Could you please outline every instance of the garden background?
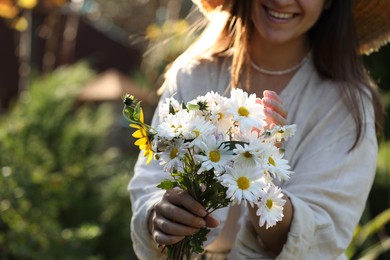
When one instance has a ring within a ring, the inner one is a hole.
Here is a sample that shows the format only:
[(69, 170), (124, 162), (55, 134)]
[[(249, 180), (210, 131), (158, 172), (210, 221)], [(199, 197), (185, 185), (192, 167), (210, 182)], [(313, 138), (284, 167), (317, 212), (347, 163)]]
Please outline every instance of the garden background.
[[(0, 259), (136, 259), (132, 249), (129, 226), (131, 215), (129, 196), (126, 187), (131, 177), (134, 164), (138, 151), (132, 144), (131, 132), (121, 113), (121, 95), (125, 93), (133, 94), (143, 101), (147, 121), (151, 120), (152, 112), (158, 100), (155, 90), (160, 86), (164, 69), (192, 40), (188, 33), (189, 23), (200, 13), (192, 12), (191, 0), (39, 0), (0, 0), (0, 231)], [(379, 137), (380, 150), (377, 166), (377, 175), (363, 216), (348, 251), (350, 259), (389, 259), (390, 241), (388, 223), (390, 219), (390, 122), (390, 45), (363, 59), (373, 78), (379, 85), (387, 113), (383, 135)]]

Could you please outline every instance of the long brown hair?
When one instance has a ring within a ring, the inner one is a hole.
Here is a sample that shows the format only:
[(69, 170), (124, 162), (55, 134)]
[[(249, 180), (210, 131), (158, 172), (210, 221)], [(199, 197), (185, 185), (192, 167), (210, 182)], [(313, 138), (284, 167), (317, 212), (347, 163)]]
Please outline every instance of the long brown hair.
[[(324, 10), (319, 20), (309, 33), (312, 46), (313, 58), (316, 69), (322, 77), (335, 81), (339, 87), (347, 107), (351, 113), (356, 125), (356, 138), (351, 150), (356, 146), (363, 134), (364, 109), (363, 96), (368, 95), (371, 99), (374, 107), (377, 133), (382, 129), (383, 110), (378, 91), (376, 86), (369, 76), (358, 53), (359, 48), (357, 34), (355, 28), (352, 10), (353, 0), (344, 0), (342, 1), (333, 1), (331, 6)], [(230, 41), (223, 40), (229, 43), (225, 50), (213, 53), (217, 56), (228, 52), (232, 54), (231, 81), (233, 86), (237, 86), (244, 71), (249, 72), (249, 63), (248, 50), (250, 35), (254, 27), (251, 18), (251, 10), (252, 0), (246, 1), (235, 1), (232, 6), (230, 18), (220, 39), (230, 37)]]
[(372, 101), (374, 107), (377, 133), (382, 129), (383, 110), (378, 91), (376, 86), (369, 76), (358, 53), (359, 48), (352, 10), (353, 0), (344, 0), (342, 1), (334, 1), (328, 10), (324, 11), (319, 20), (309, 33), (313, 48), (313, 58), (316, 69), (323, 77), (337, 81), (346, 105), (351, 112), (356, 125), (356, 138), (352, 148), (356, 146), (363, 133), (364, 109), (363, 96), (368, 94)]

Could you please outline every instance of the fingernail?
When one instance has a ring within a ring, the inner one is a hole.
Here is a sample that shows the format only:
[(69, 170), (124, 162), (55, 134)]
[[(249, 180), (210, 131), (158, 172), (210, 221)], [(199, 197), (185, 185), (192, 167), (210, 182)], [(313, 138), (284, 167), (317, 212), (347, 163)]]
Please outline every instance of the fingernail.
[(198, 223), (200, 227), (201, 226), (202, 227), (206, 225), (206, 222), (204, 220), (200, 220)]
[(266, 103), (270, 103), (270, 99), (268, 98), (263, 98), (263, 102)]

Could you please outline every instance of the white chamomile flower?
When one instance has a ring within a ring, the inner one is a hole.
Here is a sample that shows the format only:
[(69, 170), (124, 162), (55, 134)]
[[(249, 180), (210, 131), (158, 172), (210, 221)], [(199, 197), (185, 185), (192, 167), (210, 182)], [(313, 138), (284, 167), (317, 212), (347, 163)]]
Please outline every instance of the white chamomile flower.
[(225, 167), (232, 158), (234, 154), (229, 149), (229, 147), (224, 145), (222, 140), (218, 140), (214, 135), (210, 135), (205, 137), (203, 141), (199, 143), (198, 147), (202, 154), (195, 154), (194, 157), (197, 161), (201, 162), (201, 166), (199, 170), (198, 169), (198, 174), (202, 173), (201, 172), (210, 170), (214, 167), (214, 171), (218, 174), (225, 172)]
[(180, 168), (183, 164), (181, 160), (185, 157), (184, 156), (187, 152), (188, 146), (184, 141), (183, 139), (174, 139), (166, 149), (164, 152), (159, 153), (160, 161), (160, 165), (164, 165), (164, 171), (171, 171), (171, 169), (176, 168)]
[(198, 146), (201, 141), (207, 136), (212, 135), (216, 130), (216, 126), (211, 123), (210, 121), (206, 121), (204, 117), (196, 116), (195, 116), (191, 118), (191, 119), (188, 123), (185, 130), (183, 131), (183, 135), (184, 139), (191, 140), (191, 146)]
[(282, 198), (283, 194), (280, 188), (273, 186), (269, 186), (269, 187), (265, 194), (263, 194), (262, 199), (256, 204), (258, 208), (256, 215), (260, 217), (259, 220), (259, 226), (261, 227), (265, 224), (267, 229), (272, 226), (276, 225), (276, 222), (281, 221), (284, 216), (283, 211), (283, 207), (286, 201)]
[(181, 110), (181, 106), (180, 104), (175, 98), (171, 97), (170, 98), (166, 98), (164, 103), (161, 106), (159, 110), (159, 114), (160, 120), (162, 120), (170, 114), (170, 106), (172, 110), (173, 108), (174, 113), (176, 113)]
[(265, 184), (269, 185), (273, 185), (273, 179), (269, 172), (264, 168), (262, 168), (263, 172), (263, 177), (262, 175), (261, 179)]
[(271, 175), (274, 178), (276, 178), (280, 181), (288, 180), (293, 172), (294, 171), (290, 171), (290, 167), (288, 163), (288, 160), (284, 159), (283, 158), (284, 155), (277, 147), (269, 145), (268, 147), (266, 155), (264, 157), (265, 162), (264, 167)]
[(228, 111), (229, 106), (226, 104), (214, 104), (214, 106), (211, 111), (210, 116), (210, 120), (217, 128), (219, 132), (226, 133), (230, 130), (233, 125), (233, 117)]
[(179, 110), (177, 113), (173, 114), (168, 114), (164, 119), (161, 124), (157, 126), (157, 131), (161, 137), (168, 139), (171, 139), (179, 137), (187, 127), (187, 126), (190, 121), (191, 115), (185, 110)]
[(260, 174), (256, 168), (250, 170), (246, 167), (237, 166), (233, 168), (227, 166), (224, 174), (220, 176), (222, 185), (228, 188), (226, 195), (232, 202), (232, 204), (240, 204), (244, 200), (245, 206), (247, 202), (253, 207), (258, 200), (265, 185), (259, 178)]
[(228, 111), (233, 115), (233, 120), (238, 123), (241, 131), (245, 132), (249, 132), (252, 128), (263, 129), (266, 124), (267, 124), (265, 120), (265, 115), (263, 111), (263, 106), (256, 101), (256, 95), (254, 94), (249, 95), (241, 89), (233, 89), (231, 93), (231, 105)]
[(261, 144), (260, 142), (251, 142), (247, 143), (243, 143), (241, 144), (239, 143), (235, 145), (235, 149), (233, 149), (233, 151), (235, 155), (233, 159), (235, 163), (243, 166), (250, 167), (255, 167), (260, 165), (262, 161), (261, 158), (262, 153)]
[(289, 137), (293, 136), (295, 134), (296, 130), (296, 126), (295, 124), (293, 125), (284, 125), (286, 126), (275, 125), (271, 130), (271, 138), (275, 140), (277, 142), (281, 142), (282, 140), (287, 141)]
[(206, 92), (205, 99), (209, 105), (209, 107), (212, 107), (212, 104), (218, 105), (223, 104), (226, 102), (227, 98), (222, 96), (216, 92), (212, 91), (211, 91), (207, 93)]
[(187, 103), (187, 107), (190, 111), (199, 116), (202, 116), (206, 118), (209, 116), (210, 112), (210, 108), (208, 103), (204, 96), (200, 96), (195, 99), (190, 101)]

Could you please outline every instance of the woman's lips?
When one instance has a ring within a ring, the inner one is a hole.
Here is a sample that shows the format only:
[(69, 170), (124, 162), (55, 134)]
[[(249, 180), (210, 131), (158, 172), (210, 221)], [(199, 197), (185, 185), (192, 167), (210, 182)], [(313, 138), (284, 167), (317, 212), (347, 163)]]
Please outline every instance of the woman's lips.
[(270, 9), (271, 8), (264, 7), (266, 14), (267, 12), (268, 17), (274, 21), (280, 22), (284, 22), (288, 21), (292, 19), (296, 16), (294, 13), (282, 12)]

